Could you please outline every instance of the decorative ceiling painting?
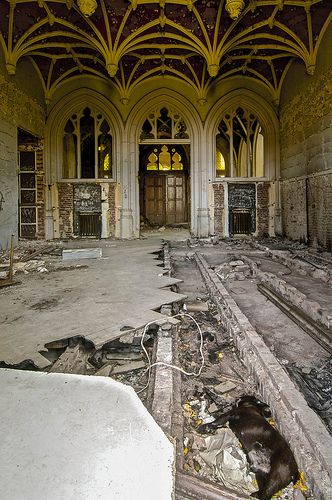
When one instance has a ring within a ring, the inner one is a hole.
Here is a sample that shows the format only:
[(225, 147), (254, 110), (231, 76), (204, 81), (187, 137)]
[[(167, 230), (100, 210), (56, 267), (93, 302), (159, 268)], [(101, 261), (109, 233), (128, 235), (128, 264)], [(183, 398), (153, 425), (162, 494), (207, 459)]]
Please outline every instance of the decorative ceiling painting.
[(8, 73), (12, 76), (20, 59), (30, 57), (42, 81), (46, 100), (50, 100), (58, 86), (77, 75), (86, 74), (112, 81), (117, 88), (124, 104), (128, 102), (135, 87), (148, 79), (165, 76), (185, 81), (195, 90), (199, 102), (204, 103), (209, 87), (216, 81), (238, 74), (258, 80), (267, 87), (274, 100), (278, 102), (281, 86), (288, 68), (294, 58), (302, 60), (309, 74), (314, 74), (319, 44), (332, 18), (332, 0), (100, 0), (0, 0), (0, 38)]

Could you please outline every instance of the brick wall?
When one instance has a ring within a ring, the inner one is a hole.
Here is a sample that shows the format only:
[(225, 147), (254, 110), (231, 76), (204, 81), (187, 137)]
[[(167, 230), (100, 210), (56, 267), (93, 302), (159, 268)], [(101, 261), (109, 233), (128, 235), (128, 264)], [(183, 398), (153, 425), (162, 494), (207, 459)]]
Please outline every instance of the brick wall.
[(321, 247), (330, 251), (332, 250), (332, 173), (330, 173), (288, 180), (284, 180), (281, 185), (282, 214), (283, 228), (284, 236), (294, 240), (307, 242), (310, 244), (317, 244)]
[(73, 185), (68, 183), (58, 183), (58, 192), (59, 214), (59, 224), (60, 238), (72, 237), (73, 233)]
[(224, 185), (221, 183), (213, 183), (214, 195), (214, 224), (215, 230), (214, 228), (215, 235), (219, 236), (223, 236), (224, 234)]
[(257, 185), (257, 229), (256, 229), (258, 237), (268, 236), (269, 232), (269, 182), (259, 183)]
[(109, 184), (108, 202), (109, 204), (109, 229), (108, 227), (109, 236), (114, 236), (115, 232), (115, 225), (116, 221), (115, 210), (115, 194), (116, 184)]

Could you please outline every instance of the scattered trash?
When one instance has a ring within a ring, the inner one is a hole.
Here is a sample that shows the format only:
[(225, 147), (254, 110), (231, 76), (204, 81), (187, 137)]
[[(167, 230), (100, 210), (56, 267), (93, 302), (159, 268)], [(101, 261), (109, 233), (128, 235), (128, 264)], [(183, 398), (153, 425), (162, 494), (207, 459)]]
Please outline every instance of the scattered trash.
[(219, 429), (216, 435), (210, 436), (205, 439), (207, 451), (199, 453), (200, 455), (210, 468), (211, 467), (216, 478), (226, 486), (240, 493), (249, 494), (258, 491), (257, 483), (255, 479), (255, 475), (250, 471), (246, 456), (241, 449), (241, 445), (233, 432), (228, 428)]
[(209, 311), (209, 307), (207, 303), (202, 301), (198, 301), (196, 302), (188, 302), (184, 304), (183, 305), (183, 309), (186, 311), (190, 312)]
[(287, 365), (287, 369), (293, 379), (303, 392), (310, 407), (314, 409), (320, 416), (330, 431), (332, 433), (332, 386), (331, 382), (332, 370), (332, 358), (321, 362), (318, 366), (307, 369), (300, 368), (295, 365)]

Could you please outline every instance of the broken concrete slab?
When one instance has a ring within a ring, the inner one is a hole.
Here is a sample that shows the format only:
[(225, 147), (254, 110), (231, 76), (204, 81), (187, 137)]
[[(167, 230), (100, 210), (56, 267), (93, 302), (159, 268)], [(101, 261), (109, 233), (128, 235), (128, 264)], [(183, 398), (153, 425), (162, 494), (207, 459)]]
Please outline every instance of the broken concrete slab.
[(4, 369), (0, 369), (0, 404), (2, 415), (0, 426), (2, 441), (0, 456), (2, 475), (1, 497), (13, 500), (42, 498), (81, 499), (87, 498), (91, 500), (117, 498), (121, 500), (141, 499), (148, 500), (168, 500), (172, 497), (174, 448), (145, 408), (132, 388), (107, 378), (64, 374), (52, 374)]
[(96, 376), (100, 376), (109, 377), (111, 372), (112, 372), (113, 366), (112, 364), (107, 364), (97, 371), (94, 375)]
[(143, 361), (134, 361), (123, 364), (114, 367), (112, 371), (112, 375), (116, 375), (129, 372), (131, 371), (135, 371), (146, 367), (146, 363)]
[[(160, 272), (159, 262), (151, 252), (160, 250), (161, 241), (139, 241), (119, 242), (117, 247), (104, 248), (102, 253), (110, 259), (90, 260), (88, 268), (80, 269), (78, 273), (75, 268), (64, 273), (57, 271), (47, 274), (32, 273), (24, 276), (24, 280), (19, 288), (1, 290), (0, 321), (0, 343), (1, 361), (16, 366), (23, 361), (30, 360), (37, 367), (43, 369), (49, 366), (51, 362), (39, 353), (45, 350), (45, 344), (78, 336), (92, 342), (97, 348), (127, 333), (121, 329), (128, 325), (134, 330), (140, 329), (151, 321), (164, 321), (166, 317), (157, 311), (162, 305), (184, 300), (186, 296), (173, 292), (167, 288), (175, 280), (166, 276), (159, 276)], [(46, 306), (37, 308), (38, 303)]]
[(236, 384), (230, 381), (226, 381), (212, 387), (218, 394), (224, 394), (229, 392), (235, 389), (237, 386)]
[(92, 259), (96, 259), (102, 257), (102, 248), (81, 248), (77, 249), (63, 249), (62, 254), (62, 259), (65, 260)]

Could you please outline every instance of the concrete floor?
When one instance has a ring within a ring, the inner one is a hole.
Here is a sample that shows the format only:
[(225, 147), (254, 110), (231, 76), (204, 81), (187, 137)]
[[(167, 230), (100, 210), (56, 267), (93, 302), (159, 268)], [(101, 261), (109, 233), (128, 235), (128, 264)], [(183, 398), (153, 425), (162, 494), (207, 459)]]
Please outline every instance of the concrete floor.
[(47, 256), (41, 256), (50, 272), (41, 273), (36, 271), (28, 274), (16, 274), (15, 279), (21, 282), (19, 285), (0, 289), (0, 343), (1, 361), (9, 365), (17, 365), (23, 361), (29, 360), (39, 368), (44, 369), (51, 363), (40, 353), (45, 350), (45, 344), (58, 340), (79, 336), (84, 337), (98, 347), (118, 337), (125, 330), (140, 328), (150, 321), (164, 318), (157, 310), (164, 304), (168, 304), (184, 299), (182, 295), (172, 292), (169, 287), (178, 281), (163, 274), (163, 267), (156, 254), (161, 248), (163, 240), (171, 236), (180, 240), (189, 237), (189, 232), (182, 230), (173, 232), (167, 231), (146, 233), (142, 239), (130, 241), (69, 241), (66, 248), (102, 247), (103, 257), (99, 259), (88, 259), (73, 261), (63, 261), (55, 256), (48, 267)]

